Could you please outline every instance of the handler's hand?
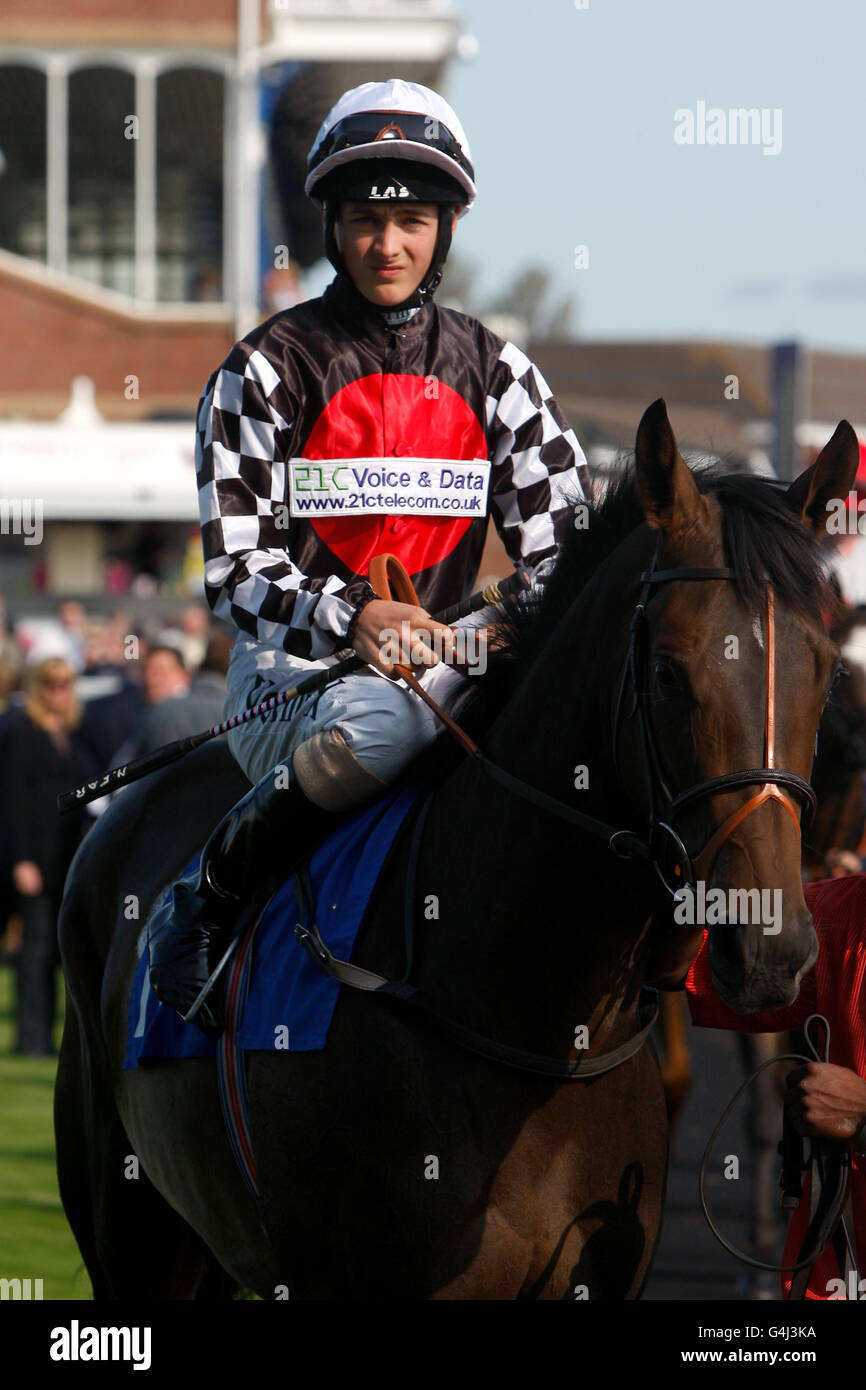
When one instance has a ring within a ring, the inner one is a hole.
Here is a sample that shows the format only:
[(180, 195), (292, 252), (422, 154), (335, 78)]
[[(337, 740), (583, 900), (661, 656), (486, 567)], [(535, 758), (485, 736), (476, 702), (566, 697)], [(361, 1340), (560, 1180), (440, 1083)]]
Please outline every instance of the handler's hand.
[(396, 663), (409, 666), (416, 675), (439, 662), (440, 656), (447, 661), (453, 653), (455, 638), (451, 628), (434, 620), (422, 607), (386, 600), (373, 600), (363, 608), (354, 629), (354, 650), (359, 657), (388, 676), (394, 676)]
[(866, 1082), (851, 1069), (828, 1063), (811, 1062), (791, 1071), (787, 1077), (785, 1101), (785, 1109), (799, 1133), (808, 1136), (817, 1136), (839, 1140), (851, 1140), (866, 1118)]

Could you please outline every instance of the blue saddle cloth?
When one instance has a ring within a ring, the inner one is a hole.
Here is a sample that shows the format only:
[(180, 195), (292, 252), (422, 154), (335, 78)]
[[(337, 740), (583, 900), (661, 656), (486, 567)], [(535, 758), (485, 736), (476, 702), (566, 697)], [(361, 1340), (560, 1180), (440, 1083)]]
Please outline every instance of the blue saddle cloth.
[[(281, 1050), (304, 1051), (324, 1048), (340, 985), (336, 980), (323, 974), (295, 938), (294, 927), (300, 919), (292, 878), (272, 896), (256, 932), (249, 993), (237, 1041), (246, 1050), (272, 1050), (278, 1042)], [(314, 852), (310, 865), (315, 921), (326, 944), (338, 958), (349, 959), (368, 904), (394, 838), (418, 795), (417, 787), (390, 793), (351, 816)], [(133, 1069), (143, 1060), (216, 1056), (216, 1043), (191, 1024), (185, 1025), (175, 1010), (160, 1004), (149, 985), (145, 927), (140, 940), (140, 956), (130, 998), (125, 1069)], [(188, 867), (188, 872), (198, 867), (200, 852)]]

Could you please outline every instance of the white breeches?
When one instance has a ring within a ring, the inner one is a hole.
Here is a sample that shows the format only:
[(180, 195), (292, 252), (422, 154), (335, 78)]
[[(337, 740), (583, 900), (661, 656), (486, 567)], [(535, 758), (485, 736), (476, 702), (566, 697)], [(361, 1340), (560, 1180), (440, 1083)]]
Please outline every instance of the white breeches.
[[(231, 752), (251, 782), (256, 783), (277, 765), (290, 766), (298, 748), (309, 745), (294, 761), (294, 773), (307, 795), (319, 804), (335, 809), (362, 802), (393, 781), (415, 754), (438, 734), (442, 724), (410, 688), (366, 667), (301, 700), (280, 707), (231, 731), (227, 737)], [(227, 679), (226, 717), (261, 702), (333, 663), (300, 659), (239, 632), (233, 647)], [(422, 685), (440, 705), (466, 677), (440, 662), (421, 676)]]

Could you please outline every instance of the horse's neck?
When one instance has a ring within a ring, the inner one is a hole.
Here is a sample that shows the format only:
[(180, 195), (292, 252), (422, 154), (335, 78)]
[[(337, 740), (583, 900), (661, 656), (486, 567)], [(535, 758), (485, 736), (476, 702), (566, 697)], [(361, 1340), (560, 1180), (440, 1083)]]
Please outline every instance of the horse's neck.
[[(418, 902), (433, 893), (438, 911), (435, 927), (424, 925), (418, 962), (423, 984), (452, 1007), (454, 1015), (525, 1047), (561, 1049), (582, 1023), (595, 1035), (604, 1014), (609, 1026), (619, 1000), (633, 1002), (644, 965), (638, 944), (647, 915), (647, 881), (614, 857), (603, 839), (593, 837), (503, 788), (475, 765), (467, 763), (438, 792), (432, 805), (418, 879)], [(610, 755), (610, 707), (616, 693), (608, 676), (616, 657), (601, 660), (595, 623), (588, 621), (577, 652), (573, 634), (581, 616), (574, 611), (520, 689), (482, 743), (491, 759), (536, 788), (588, 814), (625, 826), (632, 819), (616, 780)], [(587, 767), (588, 781), (575, 771), (575, 765)]]

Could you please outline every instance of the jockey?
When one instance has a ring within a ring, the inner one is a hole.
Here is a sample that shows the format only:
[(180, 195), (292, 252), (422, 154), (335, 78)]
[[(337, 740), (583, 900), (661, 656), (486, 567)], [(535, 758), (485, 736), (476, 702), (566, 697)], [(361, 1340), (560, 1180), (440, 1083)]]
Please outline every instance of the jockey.
[[(304, 862), (339, 813), (379, 795), (441, 727), (426, 705), (394, 673), (386, 640), (400, 634), (402, 657), (438, 697), (463, 678), (450, 663), (456, 634), (429, 616), (473, 592), (490, 513), (512, 561), (535, 572), (555, 555), (587, 479), (584, 455), (541, 374), (518, 347), (495, 336), (476, 320), (433, 303), (454, 230), (477, 196), (468, 140), (453, 110), (436, 92), (410, 81), (367, 82), (345, 93), (328, 114), (309, 153), (306, 192), (322, 209), (326, 253), (338, 274), (321, 297), (279, 312), (240, 341), (206, 384), (197, 419), (197, 472), (208, 600), (215, 613), (238, 626), (227, 681), (227, 715), (252, 706), (334, 661), (334, 653), (350, 647), (369, 665), (308, 698), (229, 732), (229, 747), (254, 787), (211, 834), (196, 881), (176, 884), (171, 926), (151, 939), (151, 982), (157, 996), (186, 1016), (227, 946), (239, 909)], [(384, 551), (398, 556), (412, 577), (421, 607), (376, 594), (367, 576), (371, 559)], [(195, 1013), (196, 1024), (215, 1036), (222, 1030), (221, 999), (213, 989)]]

